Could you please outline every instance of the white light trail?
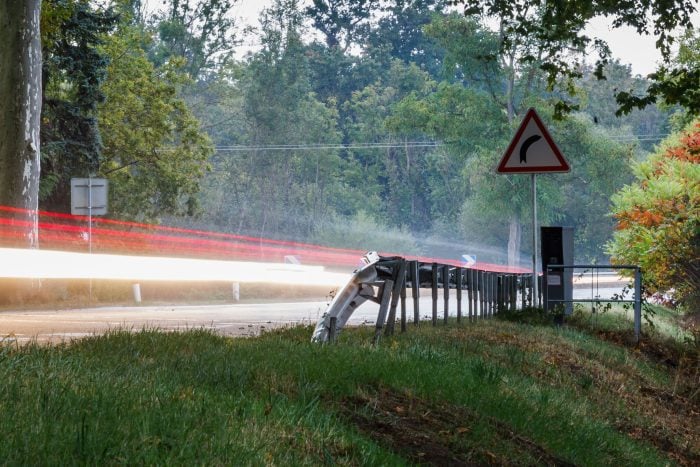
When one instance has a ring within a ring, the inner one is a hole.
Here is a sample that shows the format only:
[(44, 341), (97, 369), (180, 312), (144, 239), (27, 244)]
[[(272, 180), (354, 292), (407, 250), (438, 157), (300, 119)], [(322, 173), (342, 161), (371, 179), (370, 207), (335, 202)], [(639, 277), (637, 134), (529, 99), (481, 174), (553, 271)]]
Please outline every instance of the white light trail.
[(229, 282), (251, 282), (302, 285), (343, 286), (349, 279), (349, 274), (326, 272), (323, 267), (275, 263), (228, 261), (159, 257), (77, 253), (49, 250), (0, 248), (0, 278), (73, 279), (150, 280), (168, 281)]

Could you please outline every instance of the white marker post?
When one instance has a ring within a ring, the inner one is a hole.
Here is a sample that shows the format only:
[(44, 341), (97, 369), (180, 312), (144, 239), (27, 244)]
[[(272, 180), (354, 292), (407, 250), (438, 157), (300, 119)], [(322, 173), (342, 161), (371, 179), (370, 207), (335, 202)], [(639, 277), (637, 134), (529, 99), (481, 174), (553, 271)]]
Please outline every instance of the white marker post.
[[(536, 177), (537, 173), (555, 173), (570, 172), (570, 167), (534, 109), (530, 107), (514, 137), (505, 152), (497, 168), (497, 172), (503, 174), (531, 174), (532, 222), (532, 294), (532, 305), (537, 306), (539, 297), (537, 265), (538, 245)], [(514, 157), (517, 153), (518, 157)]]

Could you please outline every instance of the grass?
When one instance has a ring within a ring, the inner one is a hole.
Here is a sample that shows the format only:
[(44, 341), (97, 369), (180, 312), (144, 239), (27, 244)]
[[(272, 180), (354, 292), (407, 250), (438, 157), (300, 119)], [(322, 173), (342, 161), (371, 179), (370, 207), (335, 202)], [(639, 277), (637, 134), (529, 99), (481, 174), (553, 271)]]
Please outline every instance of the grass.
[(112, 331), (108, 334), (54, 347), (33, 345), (0, 347), (0, 459), (7, 464), (106, 464), (355, 465), (469, 464), (638, 465), (697, 464), (700, 460), (697, 420), (698, 400), (692, 398), (693, 373), (680, 374), (662, 358), (608, 337), (590, 325), (555, 327), (529, 319), (524, 322), (494, 320), (435, 327), (423, 324), (407, 333), (383, 339), (379, 346), (370, 346), (371, 328), (346, 329), (335, 346), (310, 345), (311, 327), (299, 327), (267, 333), (256, 339), (229, 339), (201, 330), (178, 333)]

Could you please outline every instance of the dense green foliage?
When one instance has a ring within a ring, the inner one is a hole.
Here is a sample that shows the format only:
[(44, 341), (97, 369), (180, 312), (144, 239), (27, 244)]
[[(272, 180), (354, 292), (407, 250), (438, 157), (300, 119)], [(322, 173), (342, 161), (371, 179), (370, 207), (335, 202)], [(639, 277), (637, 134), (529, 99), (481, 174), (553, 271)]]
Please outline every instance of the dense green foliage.
[(617, 221), (617, 230), (609, 249), (616, 261), (640, 265), (643, 269), (645, 284), (651, 292), (662, 294), (672, 289), (672, 297), (694, 312), (700, 311), (700, 123), (694, 121), (681, 136), (668, 141), (649, 159), (635, 166), (636, 182), (625, 187), (613, 197), (615, 217)]
[(108, 77), (103, 87), (106, 100), (99, 106), (103, 141), (103, 156), (98, 175), (109, 177), (112, 182), (111, 210), (116, 216), (146, 219), (157, 219), (164, 213), (193, 214), (196, 210), (195, 196), (200, 190), (199, 182), (204, 173), (212, 150), (209, 139), (199, 128), (199, 124), (178, 91), (189, 81), (182, 71), (182, 60), (175, 58), (157, 69), (146, 57), (146, 53), (136, 45), (144, 40), (139, 29), (126, 27), (119, 34), (106, 38), (103, 50), (112, 59), (107, 69)]
[(41, 141), (42, 170), (41, 191), (41, 203), (50, 209), (64, 210), (70, 207), (70, 177), (94, 176), (99, 169), (102, 157), (101, 129), (98, 123), (98, 105), (106, 99), (102, 86), (106, 78), (109, 59), (98, 47), (103, 41), (105, 35), (113, 29), (118, 18), (110, 11), (96, 12), (87, 1), (55, 0), (46, 2), (44, 6), (43, 75), (43, 95)]
[[(359, 465), (404, 465), (420, 463), (504, 463), (513, 458), (531, 464), (665, 465), (671, 460), (693, 463), (700, 455), (693, 441), (694, 422), (690, 402), (679, 395), (688, 392), (686, 377), (676, 378), (672, 367), (658, 363), (649, 355), (598, 339), (582, 331), (483, 320), (463, 326), (412, 328), (407, 334), (384, 340), (378, 348), (369, 345), (371, 329), (345, 330), (337, 346), (321, 346), (309, 343), (310, 329), (304, 326), (248, 339), (228, 339), (203, 331), (176, 333), (114, 331), (103, 337), (91, 337), (70, 345), (22, 347), (0, 345), (0, 457), (8, 464), (137, 464), (317, 465), (324, 463)], [(672, 352), (662, 354), (684, 368), (689, 363)]]

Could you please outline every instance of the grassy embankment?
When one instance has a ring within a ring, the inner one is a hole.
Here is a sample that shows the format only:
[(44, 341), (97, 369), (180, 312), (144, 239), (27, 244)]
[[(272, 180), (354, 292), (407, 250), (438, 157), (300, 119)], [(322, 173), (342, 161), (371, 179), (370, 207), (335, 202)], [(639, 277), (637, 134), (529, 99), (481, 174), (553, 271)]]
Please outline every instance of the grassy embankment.
[(7, 464), (72, 464), (81, 463), (275, 465), (321, 464), (382, 465), (418, 464), (664, 465), (671, 462), (689, 465), (700, 463), (698, 345), (673, 343), (656, 336), (637, 348), (628, 345), (613, 315), (593, 319), (582, 318), (561, 329), (544, 324), (492, 320), (433, 328), (426, 323), (402, 335), (383, 339), (378, 347), (370, 346), (370, 328), (346, 330), (337, 345), (323, 346), (309, 344), (310, 327), (276, 331), (252, 339), (228, 339), (202, 331), (168, 334), (150, 330), (134, 333), (122, 331), (54, 347), (5, 345), (0, 348), (0, 457)]

